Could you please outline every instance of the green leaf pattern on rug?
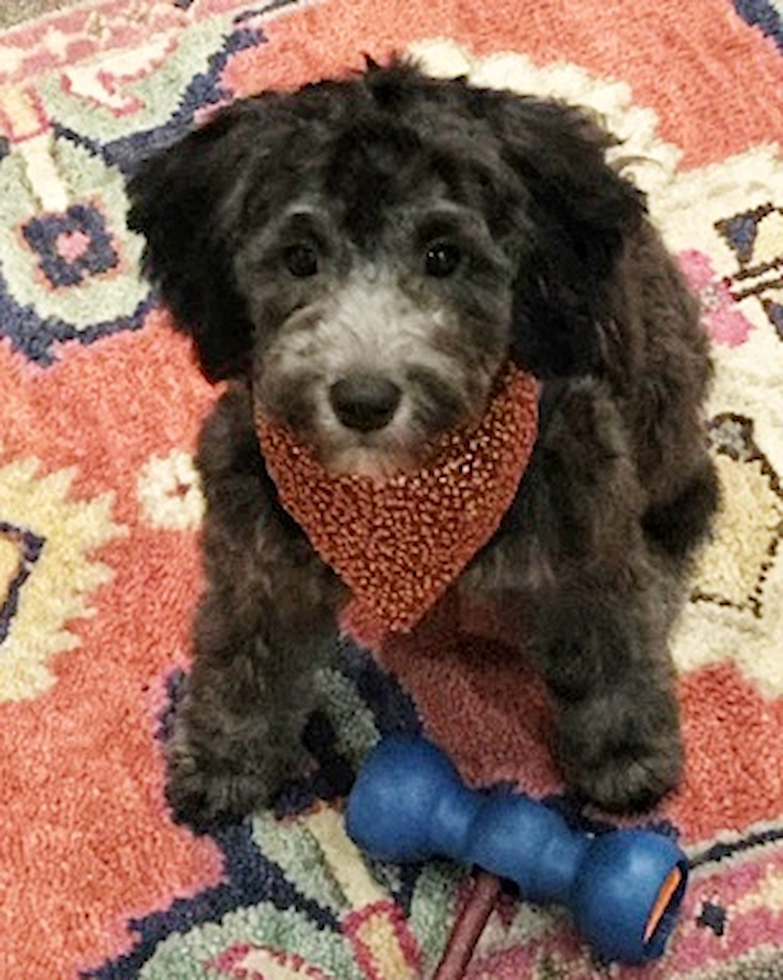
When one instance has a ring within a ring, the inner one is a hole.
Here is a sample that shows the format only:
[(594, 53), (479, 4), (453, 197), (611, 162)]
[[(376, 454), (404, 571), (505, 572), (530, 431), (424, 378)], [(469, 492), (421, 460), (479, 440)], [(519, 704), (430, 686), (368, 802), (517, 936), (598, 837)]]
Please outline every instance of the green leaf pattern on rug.
[(345, 895), (324, 858), (323, 850), (305, 822), (299, 818), (283, 821), (277, 821), (271, 813), (265, 813), (254, 819), (253, 834), (255, 842), (267, 858), (279, 866), (291, 883), (307, 898), (330, 910), (338, 917), (349, 909)]
[(372, 711), (361, 697), (354, 683), (340, 671), (332, 669), (324, 669), (318, 673), (317, 683), (324, 710), (333, 724), (336, 738), (336, 750), (357, 769), (365, 758), (380, 737)]
[(226, 35), (231, 33), (232, 17), (214, 17), (196, 23), (173, 36), (152, 37), (144, 48), (126, 52), (110, 51), (106, 56), (50, 74), (41, 81), (39, 91), (47, 113), (62, 125), (103, 144), (157, 127), (177, 113), (184, 90), (200, 72), (207, 72), (211, 58), (221, 49)]
[(230, 913), (219, 924), (212, 923), (196, 928), (185, 935), (174, 934), (161, 944), (140, 973), (138, 980), (207, 980), (224, 974), (213, 966), (214, 961), (226, 950), (238, 945), (248, 945), (296, 954), (323, 972), (331, 980), (367, 980), (356, 965), (350, 943), (342, 935), (323, 930), (292, 909), (282, 911), (268, 902)]
[[(67, 140), (45, 136), (23, 143), (0, 163), (0, 252), (3, 256), (3, 273), (18, 304), (35, 308), (41, 319), (61, 319), (80, 331), (99, 321), (107, 321), (131, 315), (148, 294), (148, 287), (137, 272), (143, 245), (141, 237), (127, 233), (125, 225), (127, 201), (123, 176), (84, 148)], [(110, 246), (116, 256), (106, 274), (87, 275), (71, 288), (60, 288), (46, 279), (41, 252), (26, 245), (20, 233), (30, 222), (66, 212), (68, 208), (77, 205), (101, 217)]]

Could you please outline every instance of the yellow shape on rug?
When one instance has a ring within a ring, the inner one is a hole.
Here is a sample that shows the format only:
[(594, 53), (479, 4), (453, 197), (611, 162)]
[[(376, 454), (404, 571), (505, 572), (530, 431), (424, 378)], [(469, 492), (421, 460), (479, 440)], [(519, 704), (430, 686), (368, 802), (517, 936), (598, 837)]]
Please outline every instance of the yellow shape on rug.
[(113, 494), (107, 493), (91, 500), (74, 500), (68, 495), (76, 472), (70, 468), (39, 476), (40, 463), (34, 458), (23, 458), (0, 467), (0, 531), (4, 532), (0, 560), (0, 701), (32, 699), (49, 689), (56, 681), (49, 664), (53, 655), (79, 647), (80, 641), (71, 621), (91, 615), (90, 597), (99, 586), (114, 577), (110, 568), (93, 557), (96, 550), (110, 541), (126, 535), (128, 530), (112, 521)]
[(695, 578), (700, 594), (741, 610), (754, 608), (760, 603), (765, 571), (772, 561), (783, 520), (783, 501), (770, 489), (769, 478), (758, 459), (740, 465), (724, 454), (715, 459), (722, 483), (721, 504), (713, 533), (716, 544), (704, 550)]

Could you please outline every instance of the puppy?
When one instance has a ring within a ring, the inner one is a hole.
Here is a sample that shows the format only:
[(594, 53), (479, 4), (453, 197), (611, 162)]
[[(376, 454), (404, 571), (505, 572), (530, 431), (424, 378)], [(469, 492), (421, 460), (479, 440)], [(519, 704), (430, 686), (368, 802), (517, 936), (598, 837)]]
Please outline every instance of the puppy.
[(288, 93), (268, 92), (221, 110), (205, 126), (142, 165), (130, 184), (130, 226), (146, 236), (146, 271), (193, 345), (206, 378), (229, 383), (203, 429), (198, 456), (208, 507), (202, 540), (207, 586), (196, 616), (194, 664), (169, 748), (168, 800), (177, 816), (197, 826), (239, 817), (270, 802), (282, 778), (300, 766), (302, 725), (312, 703), (313, 675), (335, 646), (336, 618), (347, 592), (280, 504), (259, 449), (253, 414), (260, 408), (312, 447), (327, 470), (383, 477), (419, 464), (434, 438), (481, 417), (498, 374), (510, 359), (537, 377), (541, 389), (538, 439), (517, 494), (498, 531), (464, 574), (470, 588), (514, 592), (531, 628), (524, 640), (548, 687), (556, 712), (556, 751), (568, 782), (604, 808), (623, 812), (647, 808), (678, 783), (682, 754), (668, 633), (684, 596), (689, 555), (707, 532), (717, 496), (715, 473), (705, 448), (700, 410), (711, 372), (695, 301), (647, 217), (643, 195), (605, 159), (613, 140), (585, 112), (554, 102), (430, 79), (402, 60)]

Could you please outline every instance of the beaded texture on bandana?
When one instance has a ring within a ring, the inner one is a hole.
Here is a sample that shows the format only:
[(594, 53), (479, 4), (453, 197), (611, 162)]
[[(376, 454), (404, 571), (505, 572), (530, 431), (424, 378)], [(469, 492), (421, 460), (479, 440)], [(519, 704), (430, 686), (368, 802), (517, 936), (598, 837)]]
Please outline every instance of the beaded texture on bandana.
[(267, 466), (285, 508), (300, 525), (323, 560), (336, 571), (353, 595), (342, 621), (353, 635), (375, 645), (386, 632), (410, 631), (444, 593), (474, 555), (492, 538), (514, 497), (531, 454), (537, 433), (538, 384), (533, 376), (509, 364), (482, 419), (474, 425), (444, 437), (434, 448), (432, 462), (419, 470), (378, 481), (368, 476), (330, 475), (307, 445), (300, 444), (288, 430), (258, 411), (255, 426)]

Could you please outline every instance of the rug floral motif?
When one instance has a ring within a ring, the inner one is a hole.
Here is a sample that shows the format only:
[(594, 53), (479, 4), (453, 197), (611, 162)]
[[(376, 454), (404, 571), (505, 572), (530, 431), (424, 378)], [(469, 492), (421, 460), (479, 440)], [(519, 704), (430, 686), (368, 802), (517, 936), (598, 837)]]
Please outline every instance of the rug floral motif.
[(470, 887), (467, 873), (443, 861), (405, 868), (367, 863), (343, 833), (345, 787), (370, 747), (385, 733), (426, 730), (448, 749), (471, 781), (510, 780), (562, 807), (571, 805), (545, 744), (547, 703), (525, 667), (424, 641), (382, 664), (344, 640), (339, 667), (321, 674), (322, 703), (305, 732), (314, 765), (284, 786), (275, 809), (211, 836), (196, 837), (171, 822), (163, 803), (161, 750), (188, 666), (188, 623), (200, 584), (196, 541), (204, 504), (191, 458), (200, 421), (215, 399), (137, 269), (143, 243), (126, 228), (125, 178), (137, 161), (182, 134), (220, 104), (264, 88), (296, 85), (403, 49), (434, 74), (564, 98), (594, 108), (626, 142), (620, 151), (649, 197), (650, 211), (700, 297), (717, 367), (707, 429), (724, 490), (714, 541), (703, 551), (674, 641), (688, 754), (684, 786), (643, 822), (677, 835), (693, 868), (678, 927), (662, 960), (638, 969), (601, 964), (580, 941), (564, 911), (500, 899), (467, 972), (468, 979), (770, 980), (783, 975), (783, 152), (783, 8), (779, 0), (637, 0), (627, 4), (446, 0), (424, 5), (392, 0), (278, 0), (255, 6), (230, 0), (92, 0), (0, 34), (0, 370), (3, 422), (0, 432), (0, 768), (3, 826), (0, 842), (0, 976), (42, 980), (417, 980), (431, 975)]

